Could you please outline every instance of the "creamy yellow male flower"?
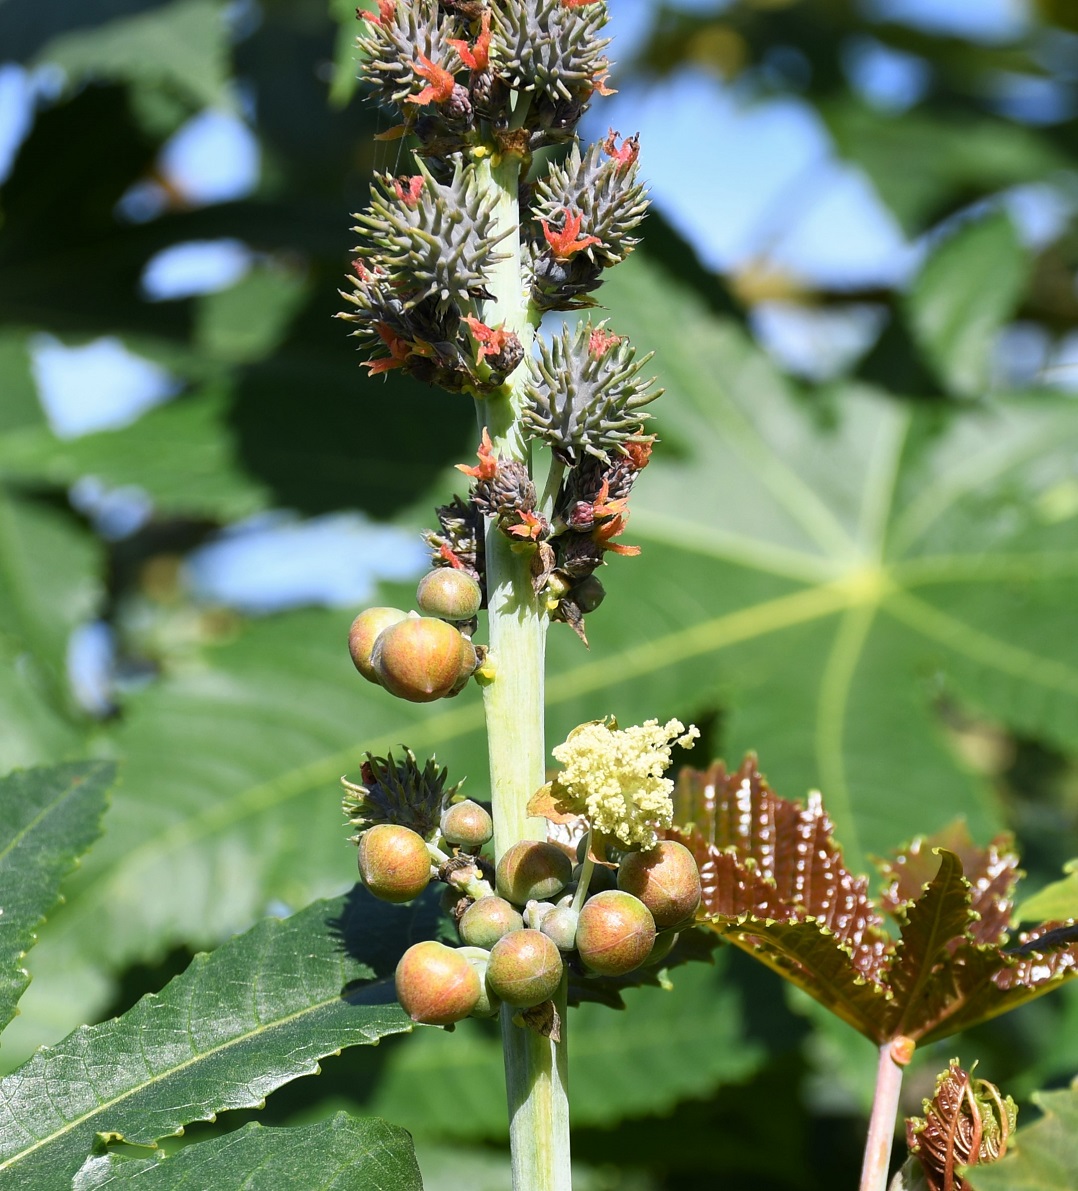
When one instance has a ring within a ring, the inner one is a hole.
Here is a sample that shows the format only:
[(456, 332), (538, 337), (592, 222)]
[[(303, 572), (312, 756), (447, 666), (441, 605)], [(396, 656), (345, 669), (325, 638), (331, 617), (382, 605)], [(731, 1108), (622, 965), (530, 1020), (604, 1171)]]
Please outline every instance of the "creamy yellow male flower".
[(675, 744), (688, 748), (700, 734), (694, 725), (687, 729), (679, 720), (671, 720), (661, 727), (655, 718), (621, 731), (613, 718), (580, 725), (571, 732), (565, 742), (553, 749), (553, 756), (564, 766), (552, 783), (550, 792), (559, 809), (585, 816), (594, 831), (613, 837), (626, 850), (648, 850), (658, 842), (657, 831), (671, 826), (673, 782), (662, 776), (671, 763), (671, 747)]

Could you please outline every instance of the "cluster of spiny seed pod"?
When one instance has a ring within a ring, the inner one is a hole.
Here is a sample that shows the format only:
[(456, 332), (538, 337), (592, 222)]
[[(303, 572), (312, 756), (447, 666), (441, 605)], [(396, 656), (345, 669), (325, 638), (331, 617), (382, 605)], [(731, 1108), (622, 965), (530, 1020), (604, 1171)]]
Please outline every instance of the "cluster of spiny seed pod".
[[(623, 261), (638, 242), (634, 234), (649, 205), (638, 171), (639, 140), (611, 133), (582, 153), (575, 127), (594, 97), (608, 94), (604, 0), (377, 0), (377, 12), (360, 12), (361, 75), (402, 119), (391, 135), (414, 137), (417, 173), (376, 177), (369, 207), (355, 217), (358, 243), (342, 318), (352, 324), (372, 376), (394, 369), (480, 401), (513, 392), (524, 436), (550, 448), (559, 477), (541, 502), (524, 463), (497, 457), (485, 436), (469, 494), (438, 510), (439, 529), (427, 535), (434, 566), (465, 571), (485, 587), (483, 545), (485, 525), (492, 522), (522, 550), (531, 550), (533, 584), (552, 618), (566, 622), (584, 639), (584, 618), (605, 596), (595, 572), (608, 552), (635, 554), (638, 550), (615, 541), (624, 528), (630, 489), (651, 452), (644, 407), (659, 395), (627, 340), (588, 318), (563, 331), (531, 357), (519, 325), (508, 326), (490, 290), (494, 272), (508, 257), (521, 263), (514, 291), (526, 294), (526, 323), (535, 326), (545, 312), (591, 307), (604, 270)], [(519, 162), (520, 191), (512, 225), (497, 208), (500, 192), (488, 173), (508, 157)], [(532, 173), (534, 151), (554, 147), (552, 162)]]
[(459, 693), (481, 664), (483, 649), (473, 645), (471, 638), (482, 597), (480, 586), (476, 579), (461, 569), (437, 568), (428, 572), (420, 581), (415, 595), (419, 613), (383, 606), (366, 609), (355, 618), (349, 631), (349, 648), (355, 666), (363, 676), (398, 697), (414, 702), (429, 702)]
[[(475, 888), (455, 894), (453, 912), (462, 946), (454, 948), (433, 940), (415, 944), (403, 955), (396, 972), (396, 990), (401, 1005), (417, 1023), (447, 1025), (469, 1016), (492, 1016), (503, 1002), (516, 1010), (535, 1010), (549, 1001), (557, 991), (569, 966), (582, 981), (591, 976), (622, 976), (665, 957), (676, 940), (678, 929), (691, 921), (702, 897), (699, 873), (693, 855), (680, 843), (665, 840), (649, 851), (626, 854), (617, 869), (574, 863), (569, 851), (552, 842), (522, 841), (507, 849), (497, 864), (493, 890), (487, 893)], [(542, 1029), (543, 1015), (523, 1020)]]

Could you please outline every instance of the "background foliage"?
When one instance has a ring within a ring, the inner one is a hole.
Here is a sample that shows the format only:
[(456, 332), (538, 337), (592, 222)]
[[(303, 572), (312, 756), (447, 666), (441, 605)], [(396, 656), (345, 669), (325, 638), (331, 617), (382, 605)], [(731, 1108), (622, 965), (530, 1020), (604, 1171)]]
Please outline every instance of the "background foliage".
[[(397, 379), (366, 381), (333, 315), (350, 242), (347, 213), (361, 208), (384, 121), (350, 92), (353, 5), (320, 0), (7, 2), (0, 4), (2, 53), (28, 67), (61, 66), (0, 195), (0, 769), (96, 756), (121, 762), (104, 829), (28, 961), (35, 979), (0, 1053), (5, 1070), (82, 1022), (103, 1021), (258, 919), (343, 893), (354, 880), (335, 785), (340, 774), (401, 741), (438, 758), (482, 794), (484, 751), (477, 693), (431, 707), (405, 707), (356, 680), (342, 640), (354, 610), (304, 607), (258, 618), (196, 598), (183, 560), (220, 528), (270, 508), (310, 516), (350, 509), (415, 530), (451, 488), (450, 465), (471, 455), (475, 430), (468, 405)], [(660, 353), (662, 445), (636, 492), (627, 536), (644, 554), (610, 565), (607, 604), (588, 622), (590, 653), (566, 632), (551, 634), (550, 739), (607, 712), (625, 722), (676, 715), (707, 729), (693, 762), (755, 750), (775, 790), (790, 798), (821, 787), (851, 867), (963, 814), (980, 843), (1001, 827), (1015, 831), (1035, 890), (1078, 852), (1078, 653), (1073, 594), (1078, 564), (1078, 404), (1046, 375), (1001, 367), (999, 334), (1032, 327), (1051, 344), (1075, 329), (1078, 239), (1072, 223), (1033, 249), (999, 199), (1020, 183), (1075, 195), (1074, 26), (1067, 5), (1042, 3), (1029, 30), (1010, 43), (981, 43), (880, 16), (887, 8), (841, 0), (742, 1), (691, 15), (659, 3), (638, 62), (621, 62), (615, 83), (625, 93), (692, 63), (754, 103), (791, 93), (818, 110), (839, 154), (860, 169), (922, 253), (908, 285), (826, 289), (762, 257), (719, 277), (657, 211), (640, 249), (601, 291), (615, 330)], [(584, 1006), (573, 1030), (573, 1094), (580, 1187), (691, 1188), (723, 1174), (764, 1189), (848, 1186), (856, 1166), (875, 1056), (864, 1041), (727, 948), (714, 966), (677, 972), (675, 995), (650, 987), (629, 992), (630, 1015)], [(502, 1186), (504, 1125), (498, 1044), (481, 1022), (447, 1033), (429, 1030), (331, 1058), (320, 1081), (302, 1080), (271, 1095), (259, 1121), (332, 1130), (337, 1108), (381, 1117), (414, 1133), (427, 1187)], [(37, 398), (29, 348), (44, 331), (71, 345), (111, 334), (179, 379), (179, 394), (123, 429), (57, 438)], [(906, 1091), (913, 1111), (952, 1051), (1021, 1100), (1078, 1072), (1078, 999), (1073, 988), (918, 1057)], [(160, 147), (185, 120), (208, 107), (245, 113), (264, 155), (260, 186), (241, 200), (199, 206), (166, 189), (165, 211), (143, 223), (116, 214), (131, 186), (161, 177)], [(761, 303), (779, 298), (811, 313), (871, 306), (883, 330), (847, 369), (816, 383), (785, 370), (758, 341)], [(148, 302), (138, 282), (148, 260), (171, 244), (236, 236), (258, 253), (251, 271), (225, 291), (174, 301)], [(850, 81), (849, 49), (868, 38), (927, 64), (929, 84), (910, 111), (873, 107)], [(111, 625), (119, 651), (108, 713), (91, 715), (73, 696), (66, 665), (71, 632), (96, 617)], [(84, 477), (145, 492), (154, 514), (136, 533), (110, 540), (67, 494)], [(1061, 116), (1028, 118), (997, 100), (1017, 80), (1056, 88)], [(247, 1117), (239, 1110), (187, 1133), (197, 1140), (239, 1128)], [(207, 1113), (257, 1102), (206, 1091)], [(685, 171), (714, 169), (706, 140)], [(377, 602), (410, 602), (407, 588), (388, 585)], [(781, 1118), (784, 1146), (768, 1141)]]

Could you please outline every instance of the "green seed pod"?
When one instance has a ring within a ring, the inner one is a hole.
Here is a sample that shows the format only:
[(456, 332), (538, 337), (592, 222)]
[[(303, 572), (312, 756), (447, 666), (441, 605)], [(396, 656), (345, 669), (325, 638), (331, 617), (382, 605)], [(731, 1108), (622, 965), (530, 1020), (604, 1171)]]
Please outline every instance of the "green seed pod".
[(440, 827), (441, 833), (446, 842), (452, 845), (464, 847), (480, 847), (493, 837), (493, 823), (489, 812), (475, 801), (464, 800), (449, 807), (442, 813)]
[(576, 943), (581, 959), (589, 969), (601, 975), (616, 976), (632, 971), (646, 961), (654, 945), (656, 934), (654, 919), (645, 905), (633, 895), (617, 890), (598, 893), (586, 901), (580, 912), (577, 930)]
[(486, 975), (490, 954), (489, 950), (474, 946), (464, 946), (457, 949), (457, 953), (465, 957), (475, 970), (479, 979), (481, 990), (479, 999), (470, 1016), (478, 1018), (488, 1018), (496, 1016), (500, 1008), (500, 1000), (487, 984)]
[(457, 568), (444, 566), (432, 569), (420, 580), (416, 595), (417, 607), (427, 615), (458, 622), (470, 620), (479, 610), (482, 600), (482, 593), (479, 583), (468, 573)]
[(437, 618), (410, 616), (386, 627), (376, 639), (371, 660), (372, 666), (382, 686), (395, 696), (417, 703), (434, 701), (445, 696), (452, 690), (460, 675), (464, 649), (464, 639), (456, 628)]
[(358, 861), (361, 878), (371, 893), (382, 900), (395, 903), (410, 901), (424, 891), (431, 879), (431, 858), (424, 840), (419, 834), (409, 828), (395, 824), (378, 824), (363, 832), (358, 842)]
[(528, 1008), (549, 1000), (560, 984), (563, 968), (561, 955), (553, 941), (537, 930), (525, 929), (507, 934), (495, 944), (491, 951), (487, 969), (487, 983), (497, 996), (513, 1007)]
[(561, 952), (566, 952), (575, 950), (579, 914), (570, 907), (556, 907), (545, 916), (539, 928), (541, 932), (552, 940)]
[(595, 575), (587, 576), (571, 590), (570, 596), (583, 613), (587, 613), (596, 610), (605, 598), (606, 593), (602, 583)]
[(352, 623), (349, 633), (349, 649), (353, 662), (360, 674), (372, 683), (380, 684), (380, 680), (372, 665), (372, 654), (375, 642), (380, 633), (390, 625), (405, 619), (407, 614), (400, 609), (387, 607), (372, 607), (358, 614)]
[(432, 939), (412, 945), (405, 953), (396, 967), (395, 980), (398, 1001), (414, 1022), (435, 1025), (448, 1025), (468, 1017), (480, 1002), (483, 991), (478, 973), (472, 963), (458, 951)]
[(572, 862), (566, 853), (553, 844), (536, 841), (521, 841), (508, 848), (498, 863), (496, 873), (496, 886), (499, 894), (517, 905), (525, 905), (532, 900), (544, 900), (555, 897), (566, 887), (572, 877)]
[(650, 910), (658, 928), (662, 929), (684, 923), (694, 915), (701, 901), (701, 881), (696, 861), (689, 849), (677, 841), (665, 840), (646, 852), (629, 853), (622, 859), (617, 876), (618, 888), (640, 899)]
[(506, 899), (492, 895), (479, 899), (465, 911), (458, 925), (458, 932), (463, 943), (489, 949), (506, 934), (523, 929), (523, 917)]
[(652, 967), (661, 963), (669, 954), (680, 937), (679, 931), (668, 929), (657, 933), (655, 944), (646, 962), (647, 967)]

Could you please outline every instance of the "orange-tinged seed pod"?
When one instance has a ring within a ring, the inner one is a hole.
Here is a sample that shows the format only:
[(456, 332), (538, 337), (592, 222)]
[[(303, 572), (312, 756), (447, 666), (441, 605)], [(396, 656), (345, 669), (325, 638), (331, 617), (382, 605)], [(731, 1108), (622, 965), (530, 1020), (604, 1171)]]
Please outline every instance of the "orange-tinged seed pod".
[(380, 680), (372, 665), (372, 653), (376, 639), (382, 631), (390, 625), (406, 618), (406, 613), (401, 609), (380, 606), (367, 609), (357, 615), (349, 630), (349, 649), (353, 662), (360, 674), (372, 683), (380, 684)]
[(694, 915), (701, 901), (701, 881), (697, 864), (691, 852), (680, 842), (665, 839), (649, 851), (626, 854), (619, 867), (617, 877), (618, 888), (640, 899), (651, 911), (657, 927), (661, 929), (684, 923)]
[(499, 861), (496, 870), (496, 887), (499, 895), (518, 905), (525, 905), (532, 900), (545, 900), (557, 896), (571, 880), (573, 863), (568, 855), (554, 844), (537, 841), (520, 841), (506, 850)]
[(559, 987), (563, 969), (563, 961), (557, 947), (551, 939), (533, 928), (507, 933), (491, 949), (486, 976), (488, 984), (495, 994), (508, 1004), (518, 1008), (529, 1008), (549, 999)]
[(483, 807), (471, 800), (464, 800), (448, 807), (441, 816), (440, 829), (445, 841), (452, 845), (467, 847), (480, 847), (493, 837), (493, 823), (490, 813)]
[(646, 961), (655, 943), (656, 933), (654, 920), (649, 910), (640, 900), (621, 890), (609, 890), (597, 894), (585, 901), (577, 922), (576, 946), (582, 960), (591, 970), (601, 975), (616, 976), (632, 971)]
[(454, 567), (437, 567), (428, 572), (420, 581), (416, 593), (417, 607), (426, 614), (452, 621), (466, 621), (475, 616), (481, 606), (482, 594), (479, 583), (467, 572)]
[(430, 702), (444, 697), (452, 690), (460, 675), (464, 650), (464, 639), (456, 628), (442, 620), (428, 617), (410, 616), (385, 628), (376, 639), (372, 654), (372, 666), (382, 686), (395, 696), (414, 702)]
[(431, 873), (431, 858), (424, 840), (417, 832), (399, 824), (378, 824), (361, 833), (358, 846), (358, 861), (361, 878), (371, 893), (382, 900), (394, 903), (407, 902), (418, 896), (429, 884)]
[(523, 916), (504, 898), (491, 895), (478, 899), (465, 911), (458, 924), (458, 931), (463, 943), (489, 949), (507, 933), (523, 929)]
[(429, 940), (412, 945), (403, 955), (396, 968), (395, 979), (398, 1002), (415, 1022), (434, 1025), (448, 1025), (467, 1018), (479, 1003), (482, 993), (479, 976), (474, 965), (456, 950), (434, 940)]

